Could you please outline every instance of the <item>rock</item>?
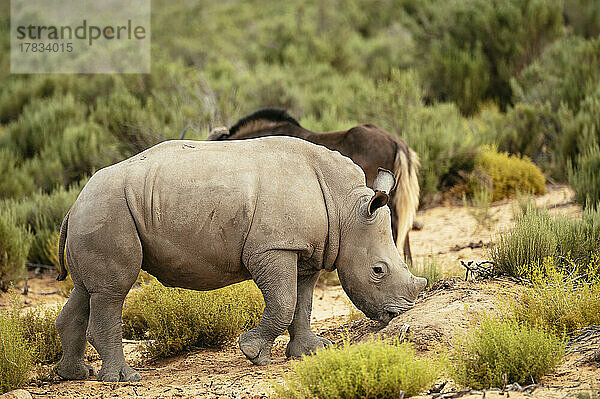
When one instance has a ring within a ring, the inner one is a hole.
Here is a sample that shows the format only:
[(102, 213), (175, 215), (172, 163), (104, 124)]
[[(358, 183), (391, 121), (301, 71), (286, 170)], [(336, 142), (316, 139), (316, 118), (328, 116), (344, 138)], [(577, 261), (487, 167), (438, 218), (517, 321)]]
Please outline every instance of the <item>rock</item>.
[(2, 395), (0, 395), (0, 399), (32, 399), (32, 398), (31, 394), (27, 391), (22, 389), (18, 389), (9, 392)]

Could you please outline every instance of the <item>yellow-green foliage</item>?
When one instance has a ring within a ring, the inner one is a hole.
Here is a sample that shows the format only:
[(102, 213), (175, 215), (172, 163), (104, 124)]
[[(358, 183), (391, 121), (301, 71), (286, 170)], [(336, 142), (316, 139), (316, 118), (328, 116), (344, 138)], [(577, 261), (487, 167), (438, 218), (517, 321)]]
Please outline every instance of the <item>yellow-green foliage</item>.
[(533, 284), (513, 303), (509, 303), (509, 312), (518, 320), (557, 333), (568, 333), (592, 325), (600, 325), (600, 258), (596, 256), (586, 265), (581, 267), (585, 272), (588, 281), (578, 278), (582, 273), (575, 270), (566, 270), (556, 267), (554, 261), (548, 257), (540, 264), (530, 265), (527, 269), (528, 277)]
[(407, 397), (415, 395), (430, 387), (438, 375), (440, 368), (433, 360), (418, 357), (410, 344), (396, 342), (388, 343), (378, 340), (351, 345), (347, 341), (340, 347), (328, 347), (294, 364), (292, 374), (286, 378), (284, 384), (275, 386), (277, 398), (394, 398), (399, 397), (400, 391), (404, 391)]
[(25, 264), (31, 243), (32, 239), (30, 234), (22, 227), (16, 225), (14, 211), (3, 209), (0, 213), (0, 290), (7, 289), (10, 283), (19, 281), (25, 277)]
[(154, 357), (166, 357), (196, 347), (219, 346), (236, 338), (242, 332), (254, 327), (260, 319), (264, 305), (261, 293), (253, 282), (243, 282), (216, 290), (204, 292), (165, 287), (154, 279), (151, 283), (131, 291), (126, 300), (123, 314), (124, 332), (125, 337), (150, 340), (145, 345), (145, 350), (148, 355)]
[(562, 215), (553, 216), (543, 209), (538, 209), (529, 203), (525, 213), (516, 216), (516, 223), (510, 232), (499, 235), (495, 243), (489, 250), (489, 255), (494, 263), (494, 267), (497, 272), (519, 277), (524, 277), (528, 276), (527, 267), (531, 265), (541, 264), (549, 256), (555, 263), (562, 262), (568, 257), (579, 265), (586, 265), (600, 250), (600, 210), (587, 209), (583, 212), (581, 219), (571, 219)]
[(460, 384), (474, 388), (503, 387), (505, 374), (507, 383), (517, 382), (522, 385), (531, 383), (532, 379), (538, 381), (540, 377), (550, 372), (554, 369), (564, 352), (564, 343), (559, 336), (547, 331), (533, 327), (510, 318), (502, 319), (497, 319), (485, 316), (476, 328), (469, 330), (462, 336), (457, 336), (451, 349), (450, 356), (452, 362), (451, 373), (456, 381)]
[(56, 329), (54, 323), (62, 308), (63, 304), (59, 303), (53, 305), (45, 306), (41, 306), (21, 311), (18, 317), (21, 324), (21, 332), (24, 338), (28, 342), (29, 347), (32, 352), (36, 363), (52, 363), (59, 360), (62, 354), (62, 348), (57, 330)]
[(491, 179), (493, 186), (493, 193), (492, 200), (496, 201), (505, 198), (515, 195), (517, 191), (535, 194), (541, 194), (545, 193), (545, 177), (530, 159), (526, 157), (520, 158), (514, 155), (510, 155), (506, 153), (499, 153), (490, 149), (485, 149), (478, 157), (476, 161), (478, 167), (487, 173)]
[(16, 389), (28, 382), (33, 363), (33, 353), (29, 343), (23, 334), (21, 321), (18, 316), (18, 312), (14, 307), (13, 309), (0, 311), (0, 394)]

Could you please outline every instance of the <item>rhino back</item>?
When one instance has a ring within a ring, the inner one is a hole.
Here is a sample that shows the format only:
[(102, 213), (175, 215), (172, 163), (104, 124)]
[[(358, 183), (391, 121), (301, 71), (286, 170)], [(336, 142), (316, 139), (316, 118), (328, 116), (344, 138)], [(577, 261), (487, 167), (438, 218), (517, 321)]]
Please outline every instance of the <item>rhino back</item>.
[(212, 289), (250, 278), (245, 264), (253, 254), (272, 249), (284, 249), (298, 251), (303, 262), (318, 268), (321, 263), (328, 236), (328, 217), (325, 203), (317, 175), (321, 169), (320, 157), (331, 157), (332, 152), (321, 147), (294, 138), (265, 138), (256, 140), (221, 142), (172, 141), (163, 143), (111, 167), (92, 180), (96, 186), (106, 185), (113, 196), (115, 184), (122, 184), (122, 191), (135, 223), (143, 248), (143, 267), (166, 284), (196, 289)]

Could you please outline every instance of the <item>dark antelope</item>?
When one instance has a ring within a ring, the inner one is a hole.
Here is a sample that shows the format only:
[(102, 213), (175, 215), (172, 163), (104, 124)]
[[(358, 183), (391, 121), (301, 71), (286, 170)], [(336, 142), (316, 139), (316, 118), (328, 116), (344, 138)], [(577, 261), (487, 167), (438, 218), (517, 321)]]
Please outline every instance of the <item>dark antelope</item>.
[(337, 151), (353, 160), (365, 173), (368, 187), (372, 187), (379, 167), (394, 171), (398, 185), (390, 194), (390, 207), (392, 218), (392, 230), (394, 241), (399, 248), (403, 248), (405, 260), (412, 264), (409, 239), (409, 234), (419, 202), (419, 187), (417, 173), (420, 165), (418, 155), (401, 139), (372, 124), (366, 124), (354, 127), (348, 130), (329, 132), (314, 132), (304, 128), (283, 109), (262, 109), (241, 119), (229, 129), (217, 128), (210, 133), (207, 140), (228, 140), (247, 139), (274, 135), (298, 137)]

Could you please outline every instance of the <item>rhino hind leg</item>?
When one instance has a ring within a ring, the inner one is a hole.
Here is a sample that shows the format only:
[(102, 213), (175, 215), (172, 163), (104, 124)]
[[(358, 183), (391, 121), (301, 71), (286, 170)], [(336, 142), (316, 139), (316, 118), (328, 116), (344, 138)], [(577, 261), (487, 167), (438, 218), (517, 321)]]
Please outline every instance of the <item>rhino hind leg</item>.
[(107, 382), (130, 381), (140, 381), (141, 375), (128, 365), (125, 360), (122, 347), (122, 333), (121, 320), (124, 297), (114, 297), (105, 293), (95, 293), (91, 295), (90, 306), (90, 324), (88, 330), (88, 334), (89, 340), (99, 353), (102, 360), (102, 367), (98, 375), (98, 380)]
[(290, 341), (286, 349), (286, 357), (298, 357), (312, 353), (317, 350), (332, 344), (328, 339), (319, 337), (311, 330), (310, 321), (314, 288), (320, 272), (313, 273), (315, 274), (304, 276), (299, 276), (297, 286), (297, 300), (295, 312), (293, 320), (289, 327)]
[(285, 332), (293, 318), (296, 302), (297, 254), (289, 251), (277, 251), (273, 250), (252, 257), (248, 265), (248, 269), (263, 295), (265, 302), (265, 307), (262, 318), (257, 326), (240, 336), (239, 341), (240, 348), (247, 358), (257, 365), (265, 365), (271, 363), (271, 349), (275, 338)]
[(69, 299), (63, 308), (55, 323), (57, 329), (62, 343), (63, 353), (56, 372), (61, 378), (71, 380), (80, 380), (88, 378), (96, 374), (93, 367), (85, 363), (84, 358), (86, 342), (86, 330), (88, 325), (89, 311), (89, 295), (85, 289), (79, 286), (75, 286), (70, 295)]
[(86, 337), (100, 355), (103, 364), (98, 374), (98, 380), (110, 382), (119, 381), (137, 381), (141, 378), (139, 374), (126, 364), (122, 344), (122, 310), (125, 297), (135, 282), (141, 268), (143, 256), (141, 243), (135, 225), (127, 207), (110, 204), (106, 208), (96, 207), (96, 214), (111, 212), (111, 218), (98, 228), (84, 224), (97, 222), (92, 218), (84, 218), (71, 213), (70, 235), (68, 242), (68, 252), (71, 256), (71, 273), (75, 284), (83, 286), (89, 294), (89, 318)]

